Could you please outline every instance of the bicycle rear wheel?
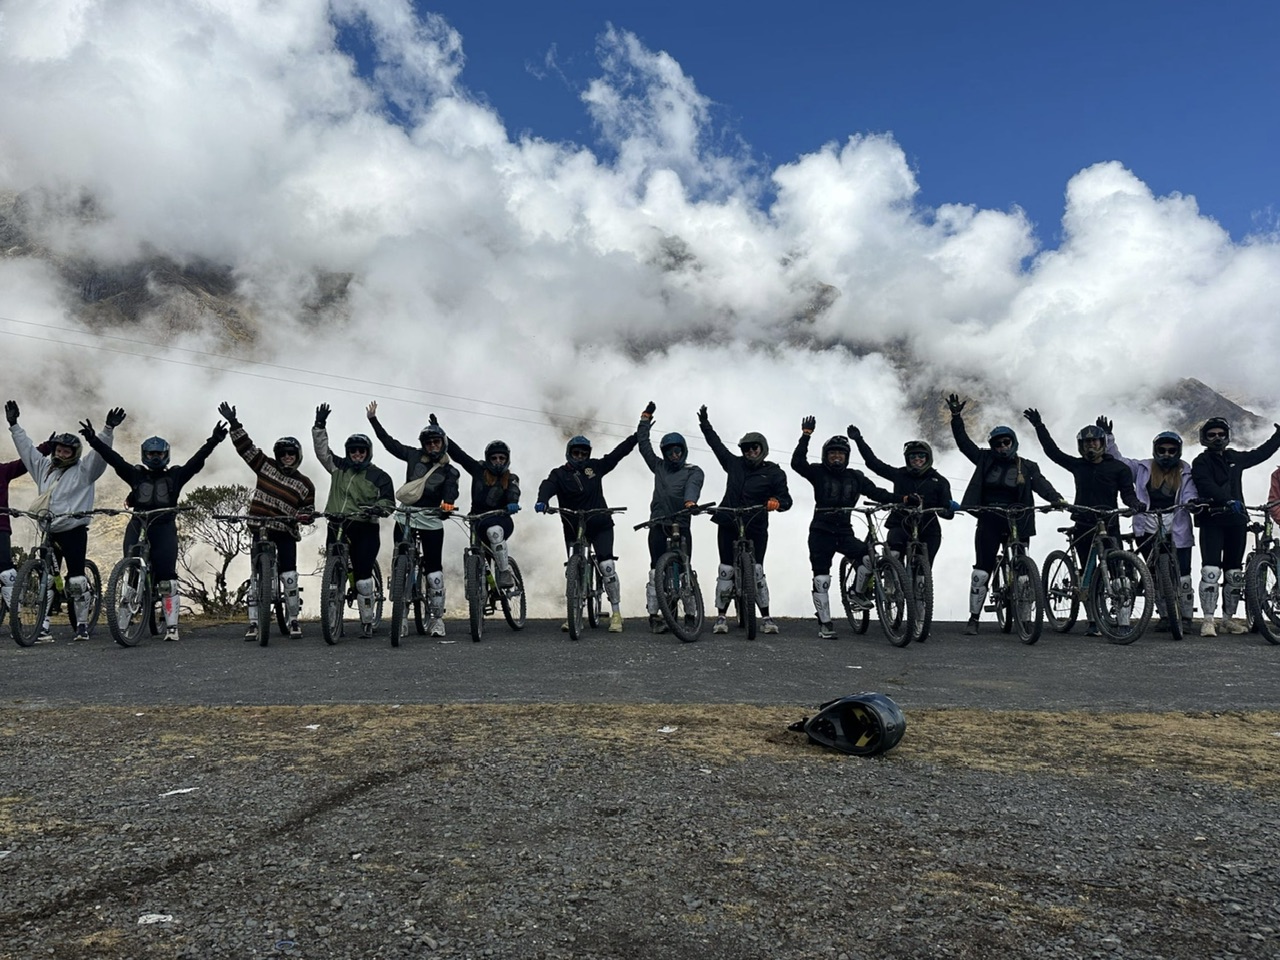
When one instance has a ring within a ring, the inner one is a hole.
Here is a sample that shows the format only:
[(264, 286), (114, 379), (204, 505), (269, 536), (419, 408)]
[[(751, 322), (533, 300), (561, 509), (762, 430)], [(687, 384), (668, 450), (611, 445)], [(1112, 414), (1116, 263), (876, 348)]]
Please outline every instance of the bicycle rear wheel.
[(487, 594), (486, 573), (486, 565), (483, 553), (477, 552), (466, 554), (465, 569), (465, 590), (468, 601), (470, 634), (473, 642), (478, 642), (482, 639), (484, 627), (485, 603)]
[(568, 632), (571, 640), (577, 641), (581, 639), (584, 628), (584, 608), (586, 604), (590, 573), (584, 557), (577, 554), (571, 556), (566, 565), (566, 605)]
[(840, 566), (839, 579), (840, 595), (842, 604), (851, 627), (856, 634), (865, 634), (869, 626), (869, 609), (854, 604), (854, 599), (857, 595), (856, 590), (856, 573), (857, 565), (853, 563), (849, 557), (842, 557)]
[(527, 613), (527, 599), (525, 593), (522, 574), (518, 565), (514, 558), (509, 556), (508, 563), (514, 586), (506, 590), (500, 590), (500, 604), (505, 619), (512, 630), (520, 630), (525, 626)]
[(746, 640), (756, 640), (758, 626), (757, 618), (755, 568), (753, 546), (747, 542), (739, 546), (735, 559), (736, 603), (738, 607), (739, 621), (746, 633)]
[(1277, 558), (1275, 553), (1268, 551), (1256, 554), (1251, 558), (1246, 571), (1246, 604), (1258, 633), (1271, 644), (1280, 643), (1280, 573), (1277, 566)]
[(1080, 607), (1079, 578), (1074, 559), (1065, 551), (1058, 550), (1050, 553), (1045, 560), (1043, 570), (1043, 590), (1045, 597), (1045, 618), (1049, 627), (1057, 633), (1067, 633), (1077, 621)]
[(931, 630), (933, 607), (933, 581), (927, 553), (922, 550), (909, 556), (906, 572), (908, 576), (914, 602), (913, 639), (918, 642), (924, 642), (928, 637)]
[(27, 647), (35, 643), (40, 633), (52, 599), (52, 579), (49, 569), (38, 554), (28, 558), (19, 569), (11, 597), (10, 619), (12, 636), (20, 646)]
[(1101, 633), (1110, 643), (1125, 644), (1134, 642), (1145, 630), (1152, 615), (1154, 595), (1154, 588), (1150, 573), (1138, 554), (1123, 550), (1111, 550), (1103, 557), (1093, 575), (1088, 596), (1089, 610)]
[(1046, 606), (1041, 575), (1035, 563), (1030, 557), (1023, 554), (1012, 560), (1011, 569), (1013, 579), (1008, 592), (1009, 601), (1006, 608), (1008, 617), (1020, 641), (1028, 645), (1036, 643), (1041, 636), (1045, 615)]
[(393, 561), (390, 587), (391, 605), (390, 643), (394, 647), (399, 647), (402, 633), (407, 632), (407, 622), (409, 599), (411, 588), (411, 561), (407, 552), (397, 551)]
[(1151, 570), (1155, 583), (1157, 598), (1158, 613), (1162, 620), (1168, 627), (1171, 639), (1182, 640), (1184, 634), (1178, 593), (1179, 571), (1173, 556), (1167, 552), (1160, 551), (1155, 568)]
[(321, 593), (321, 618), (322, 634), (326, 644), (333, 645), (337, 643), (343, 632), (343, 621), (346, 599), (348, 573), (346, 561), (341, 555), (334, 553), (328, 558), (322, 578)]
[(875, 603), (883, 631), (893, 645), (900, 647), (910, 644), (913, 634), (914, 607), (912, 595), (907, 585), (907, 574), (900, 561), (890, 555), (886, 554), (879, 557), (875, 566)]
[(109, 578), (105, 597), (106, 617), (109, 629), (115, 642), (124, 647), (132, 647), (137, 645), (149, 628), (149, 623), (154, 614), (154, 604), (147, 566), (140, 557), (126, 557), (116, 564)]

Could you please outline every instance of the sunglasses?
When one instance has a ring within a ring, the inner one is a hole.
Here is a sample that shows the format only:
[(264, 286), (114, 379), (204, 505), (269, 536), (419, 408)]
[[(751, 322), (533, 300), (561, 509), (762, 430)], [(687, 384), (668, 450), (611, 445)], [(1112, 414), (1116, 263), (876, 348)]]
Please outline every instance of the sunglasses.
[(1175, 447), (1158, 447), (1155, 451), (1155, 455), (1161, 457), (1176, 456), (1180, 454), (1180, 449)]
[(757, 443), (749, 444), (742, 445), (740, 449), (745, 452), (750, 451), (758, 451), (762, 449), (761, 445)]
[(581, 448), (575, 448), (570, 453), (570, 458), (577, 460), (585, 460), (590, 456), (589, 451)]
[(509, 459), (505, 454), (495, 454), (489, 457), (489, 462), (496, 464), (507, 464)]
[(991, 447), (998, 448), (1011, 447), (1013, 443), (1012, 439), (1007, 437), (1001, 437), (991, 441)]
[(1228, 435), (1222, 431), (1210, 431), (1205, 434), (1206, 438), (1211, 440), (1218, 439), (1225, 439)]

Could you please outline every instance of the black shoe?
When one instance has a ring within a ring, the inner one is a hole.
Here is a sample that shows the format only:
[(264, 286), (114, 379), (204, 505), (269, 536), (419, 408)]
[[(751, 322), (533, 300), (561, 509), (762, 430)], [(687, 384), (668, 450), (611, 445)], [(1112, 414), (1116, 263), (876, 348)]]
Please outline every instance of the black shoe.
[(971, 636), (979, 634), (979, 619), (975, 616), (971, 616), (964, 627), (964, 635)]

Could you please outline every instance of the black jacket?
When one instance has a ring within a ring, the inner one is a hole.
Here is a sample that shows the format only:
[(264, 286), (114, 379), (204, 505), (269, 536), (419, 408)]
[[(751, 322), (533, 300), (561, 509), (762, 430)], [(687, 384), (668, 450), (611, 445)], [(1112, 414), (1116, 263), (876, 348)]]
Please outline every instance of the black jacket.
[[(431, 474), (418, 501), (409, 506), (438, 508), (442, 503), (456, 504), (459, 496), (459, 471), (450, 462), (446, 454), (439, 463), (439, 468)], [(404, 444), (393, 438), (380, 423), (375, 416), (369, 419), (379, 440), (391, 455), (406, 462), (406, 482), (420, 478), (429, 472), (436, 465), (425, 459), (421, 446)]]
[[(893, 466), (878, 459), (862, 437), (858, 436), (854, 441), (864, 462), (873, 472), (894, 482), (893, 493), (897, 501), (902, 502), (906, 497), (918, 496), (924, 508), (941, 508), (942, 512), (938, 514), (926, 514), (921, 516), (919, 533), (922, 538), (936, 527), (940, 530), (939, 517), (950, 520), (955, 516), (950, 507), (953, 498), (949, 481), (932, 467), (922, 474), (914, 474), (905, 466), (899, 467)], [(905, 515), (901, 510), (890, 511), (886, 526), (892, 528), (904, 526)]]
[[(1243, 451), (1229, 448), (1220, 452), (1205, 450), (1192, 461), (1191, 470), (1199, 498), (1219, 507), (1233, 500), (1243, 502), (1242, 476), (1243, 470), (1261, 463), (1270, 458), (1280, 447), (1280, 427), (1271, 437), (1256, 449)], [(1231, 527), (1247, 526), (1247, 515), (1228, 512), (1215, 512), (1203, 511), (1195, 514), (1196, 526)]]
[[(637, 437), (633, 434), (625, 439), (609, 453), (602, 457), (571, 464), (567, 462), (553, 469), (538, 488), (537, 502), (547, 503), (552, 497), (557, 498), (559, 506), (579, 511), (604, 508), (608, 506), (603, 493), (602, 481), (604, 476), (610, 472), (636, 447)], [(613, 526), (612, 518), (602, 514), (593, 524)], [(566, 528), (572, 526), (569, 520), (564, 518)]]
[(465, 469), (472, 478), (471, 493), (472, 500), (471, 513), (476, 514), (506, 508), (508, 504), (519, 502), (520, 496), (519, 478), (509, 470), (499, 476), (489, 471), (486, 464), (471, 457), (450, 438), (446, 441), (448, 455)]
[[(770, 498), (777, 498), (780, 512), (789, 510), (793, 504), (784, 470), (775, 463), (765, 460), (753, 464), (740, 454), (735, 454), (728, 449), (708, 421), (700, 422), (701, 431), (727, 475), (726, 490), (719, 506), (739, 508), (765, 505)], [(725, 524), (737, 523), (733, 516), (716, 512), (712, 515), (713, 522)], [(767, 513), (763, 512), (749, 522), (768, 524)]]
[[(1028, 512), (1019, 519), (1019, 532), (1025, 540), (1035, 535), (1035, 514), (1030, 510), (1034, 505), (1033, 492), (1048, 502), (1060, 502), (1065, 500), (1042, 473), (1036, 462), (1017, 456), (1011, 461), (1017, 468), (1017, 481), (1011, 488), (1010, 502), (1028, 508)], [(980, 448), (967, 434), (962, 417), (954, 415), (951, 420), (952, 431), (958, 448), (976, 467), (961, 502), (964, 508), (984, 506), (983, 489), (984, 479), (998, 472), (1004, 472), (1010, 461), (1000, 460), (991, 449)]]
[(878, 503), (894, 503), (896, 499), (893, 494), (878, 487), (860, 471), (847, 466), (838, 471), (832, 471), (825, 464), (808, 462), (808, 453), (811, 436), (802, 432), (791, 459), (791, 469), (810, 482), (814, 489), (815, 513), (809, 529), (842, 532), (851, 529), (850, 515), (846, 513), (824, 513), (819, 511), (825, 508), (856, 506), (861, 495)]
[[(1130, 509), (1141, 510), (1141, 504), (1136, 494), (1132, 470), (1127, 464), (1106, 453), (1099, 462), (1092, 462), (1082, 457), (1074, 457), (1062, 452), (1043, 423), (1034, 424), (1037, 436), (1046, 454), (1051, 460), (1071, 473), (1075, 480), (1075, 505), (1100, 509), (1117, 509), (1119, 497)], [(1095, 523), (1097, 518), (1091, 512), (1072, 513), (1075, 522), (1089, 525)]]
[[(214, 448), (222, 441), (212, 435), (186, 463), (168, 467), (162, 471), (152, 471), (141, 465), (130, 464), (116, 451), (102, 442), (96, 435), (88, 439), (88, 443), (115, 471), (131, 490), (125, 504), (132, 509), (141, 511), (176, 507), (179, 503), (182, 487), (201, 471)], [(159, 514), (147, 521), (153, 526), (174, 522), (176, 514)]]

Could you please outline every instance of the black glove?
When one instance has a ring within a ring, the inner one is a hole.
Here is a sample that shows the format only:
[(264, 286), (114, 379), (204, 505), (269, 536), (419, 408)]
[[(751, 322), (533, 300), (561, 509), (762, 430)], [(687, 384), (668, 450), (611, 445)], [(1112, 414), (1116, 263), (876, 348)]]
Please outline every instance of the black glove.
[(10, 400), (5, 403), (5, 412), (6, 418), (10, 426), (14, 425), (19, 421), (20, 412), (18, 403), (14, 400)]
[(905, 504), (917, 506), (923, 506), (923, 502), (922, 497), (918, 494), (907, 494), (902, 498), (902, 502)]
[(649, 401), (641, 414), (641, 419), (651, 420), (654, 412), (656, 411), (656, 405), (653, 401)]
[(707, 425), (709, 422), (708, 410), (705, 404), (699, 408), (697, 416), (700, 425)]
[(229, 431), (227, 427), (222, 421), (218, 421), (212, 431), (211, 438), (219, 443), (227, 438)]
[(957, 394), (953, 393), (947, 396), (946, 402), (949, 412), (954, 417), (960, 416), (968, 402), (961, 400)]
[(120, 407), (113, 407), (107, 414), (105, 420), (107, 427), (113, 429), (121, 424), (126, 418), (126, 414), (124, 409)]
[(1095, 422), (1097, 426), (1101, 428), (1110, 436), (1113, 432), (1113, 422), (1104, 415), (1100, 415)]
[(90, 440), (96, 436), (96, 433), (92, 425), (90, 420), (81, 421), (79, 433), (87, 440)]
[(325, 428), (330, 412), (330, 406), (326, 403), (322, 403), (316, 408), (315, 421), (315, 427), (322, 429)]
[(862, 439), (861, 431), (856, 425), (850, 424), (847, 428), (847, 435), (849, 439), (855, 442), (861, 441)]
[(237, 412), (236, 407), (226, 402), (222, 402), (218, 408), (219, 413), (227, 420), (232, 429), (239, 429), (241, 425), (237, 418)]
[(438, 426), (438, 419), (436, 413), (431, 413), (429, 416), (429, 424), (432, 426)]
[(801, 425), (802, 433), (806, 435), (811, 435), (814, 431), (816, 427), (816, 418), (813, 416), (807, 416), (802, 419)]
[(1034, 426), (1038, 426), (1042, 425), (1043, 421), (1041, 416), (1036, 408), (1027, 408), (1023, 414), (1024, 418)]

